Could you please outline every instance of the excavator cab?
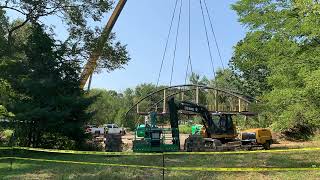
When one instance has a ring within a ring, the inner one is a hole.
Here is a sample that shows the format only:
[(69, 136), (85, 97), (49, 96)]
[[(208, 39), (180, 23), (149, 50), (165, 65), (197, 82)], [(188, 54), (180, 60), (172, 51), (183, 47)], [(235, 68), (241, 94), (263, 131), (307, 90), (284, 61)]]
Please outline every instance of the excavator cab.
[(233, 121), (232, 114), (222, 113), (212, 113), (212, 120), (216, 126), (215, 134), (221, 134), (232, 135), (236, 135), (236, 129)]

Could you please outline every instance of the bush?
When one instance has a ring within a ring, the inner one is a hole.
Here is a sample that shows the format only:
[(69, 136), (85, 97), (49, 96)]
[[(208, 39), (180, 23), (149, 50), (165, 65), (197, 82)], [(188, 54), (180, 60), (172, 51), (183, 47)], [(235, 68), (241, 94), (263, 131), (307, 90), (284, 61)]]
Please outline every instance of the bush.
[(191, 134), (192, 130), (192, 129), (191, 125), (179, 125), (179, 132), (183, 134)]
[(45, 133), (41, 138), (41, 142), (39, 145), (39, 147), (49, 149), (58, 149), (71, 150), (76, 148), (75, 145), (75, 141), (68, 138), (68, 137), (60, 135), (61, 134), (49, 133)]
[(10, 142), (10, 140), (13, 134), (13, 130), (8, 129), (4, 129), (6, 130), (0, 131), (0, 145), (4, 146), (8, 146)]
[(294, 127), (289, 129), (282, 132), (281, 132), (283, 135), (285, 139), (290, 140), (310, 140), (315, 134), (315, 128), (309, 125), (305, 124), (299, 124), (295, 126)]

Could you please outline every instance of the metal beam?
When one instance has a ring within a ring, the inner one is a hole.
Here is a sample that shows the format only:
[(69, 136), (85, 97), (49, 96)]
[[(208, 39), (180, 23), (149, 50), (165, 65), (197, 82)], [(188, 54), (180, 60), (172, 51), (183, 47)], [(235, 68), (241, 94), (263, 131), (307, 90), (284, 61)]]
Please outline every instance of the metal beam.
[(219, 91), (215, 90), (215, 103), (214, 101), (215, 105), (214, 103), (215, 107), (215, 111), (218, 111), (218, 104), (217, 100), (218, 96), (218, 92)]
[(163, 93), (163, 113), (167, 112), (166, 111), (166, 90), (164, 90)]

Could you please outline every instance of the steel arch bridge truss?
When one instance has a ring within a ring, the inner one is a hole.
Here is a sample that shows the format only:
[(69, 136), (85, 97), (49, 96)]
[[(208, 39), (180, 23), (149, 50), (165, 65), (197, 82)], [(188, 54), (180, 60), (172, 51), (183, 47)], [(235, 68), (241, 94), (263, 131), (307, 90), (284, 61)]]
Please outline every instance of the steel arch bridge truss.
[(253, 115), (256, 113), (250, 112), (250, 104), (258, 102), (254, 98), (244, 95), (240, 93), (220, 88), (201, 85), (187, 84), (185, 85), (180, 85), (165, 87), (153, 92), (142, 98), (138, 101), (127, 111), (126, 116), (130, 113), (135, 113), (139, 115), (147, 115), (151, 111), (155, 111), (159, 114), (163, 114), (163, 115), (168, 113), (167, 100), (172, 97), (179, 101), (189, 101), (205, 106), (209, 111), (214, 112), (223, 112), (247, 115)]

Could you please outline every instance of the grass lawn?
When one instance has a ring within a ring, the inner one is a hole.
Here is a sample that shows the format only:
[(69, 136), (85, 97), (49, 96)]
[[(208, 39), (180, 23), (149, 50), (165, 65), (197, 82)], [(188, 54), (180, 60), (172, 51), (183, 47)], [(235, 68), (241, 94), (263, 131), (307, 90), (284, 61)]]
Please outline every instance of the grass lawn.
[[(12, 169), (10, 160), (6, 159), (0, 160), (0, 179), (162, 179), (162, 169), (139, 168), (125, 167), (114, 167), (99, 165), (88, 165), (63, 163), (45, 162), (25, 160), (13, 160)], [(320, 167), (320, 160), (319, 151), (304, 151), (298, 152), (293, 152), (262, 153), (246, 154), (222, 154), (200, 155), (165, 155), (165, 166), (170, 167), (267, 167)], [(312, 179), (318, 179), (320, 176), (320, 171), (301, 171), (257, 172), (215, 172), (193, 171), (171, 171), (165, 170), (165, 179), (299, 179), (303, 178)], [(153, 166), (162, 166), (162, 156), (125, 156), (91, 155), (83, 155), (40, 152), (21, 150), (14, 150), (13, 155), (17, 157), (68, 161), (87, 162), (105, 163), (112, 164), (144, 165)], [(12, 156), (11, 150), (0, 150), (0, 157), (5, 157)]]

